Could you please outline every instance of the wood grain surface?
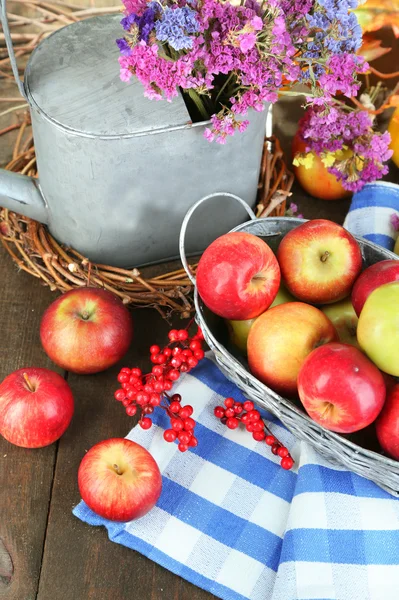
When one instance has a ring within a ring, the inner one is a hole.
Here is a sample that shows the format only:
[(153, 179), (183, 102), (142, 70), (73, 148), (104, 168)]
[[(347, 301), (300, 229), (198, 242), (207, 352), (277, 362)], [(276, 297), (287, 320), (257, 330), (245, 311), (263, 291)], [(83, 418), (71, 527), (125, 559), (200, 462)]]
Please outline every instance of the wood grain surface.
[[(75, 396), (75, 414), (70, 427), (58, 443), (43, 449), (29, 450), (18, 448), (0, 438), (0, 600), (210, 600), (215, 597), (195, 587), (135, 552), (110, 542), (104, 529), (91, 527), (77, 520), (70, 512), (80, 499), (77, 486), (77, 469), (84, 454), (95, 443), (106, 438), (126, 435), (133, 423), (113, 397), (118, 366), (103, 373), (92, 376), (65, 374)], [(9, 373), (22, 366), (37, 366), (55, 369), (42, 350), (39, 339), (39, 325), (42, 313), (56, 296), (27, 274), (18, 271), (5, 251), (0, 247), (0, 381)], [(136, 310), (134, 314), (135, 336), (131, 350), (121, 364), (148, 367), (147, 357), (149, 343), (163, 344), (168, 327), (155, 310)], [(324, 202), (309, 197), (295, 185), (293, 199), (306, 218), (328, 218), (342, 224), (350, 201)], [(277, 104), (275, 111), (275, 131), (282, 141), (288, 161), (290, 157), (290, 141), (295, 131), (300, 110), (298, 101), (289, 101)], [(9, 159), (13, 141), (13, 132), (0, 140), (0, 165)], [(2, 80), (2, 91), (15, 96), (15, 85)], [(399, 170), (392, 166), (388, 179), (399, 182)]]

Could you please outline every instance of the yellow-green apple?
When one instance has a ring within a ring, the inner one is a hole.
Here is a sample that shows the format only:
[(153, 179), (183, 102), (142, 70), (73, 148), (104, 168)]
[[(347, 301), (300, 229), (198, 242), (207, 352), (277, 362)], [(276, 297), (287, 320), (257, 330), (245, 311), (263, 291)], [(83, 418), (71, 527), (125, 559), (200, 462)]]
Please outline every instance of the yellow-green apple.
[(340, 342), (352, 345), (360, 349), (357, 339), (357, 330), (358, 318), (354, 309), (350, 297), (332, 304), (326, 305), (321, 307), (322, 312), (328, 317), (333, 324), (337, 332)]
[(396, 384), (388, 393), (384, 406), (375, 424), (377, 437), (382, 448), (395, 459), (399, 461), (399, 384)]
[(383, 284), (370, 293), (359, 316), (357, 335), (360, 346), (370, 359), (383, 371), (394, 376), (399, 376), (399, 281)]
[(196, 277), (198, 292), (206, 306), (216, 314), (226, 319), (233, 320), (247, 320), (258, 316), (268, 308), (274, 300), (280, 286), (280, 269), (276, 258), (271, 249), (263, 240), (256, 236), (245, 232), (231, 232), (220, 237), (210, 244), (201, 257), (198, 265)]
[(11, 443), (26, 448), (40, 448), (51, 444), (60, 438), (69, 426), (74, 410), (74, 402), (72, 392), (66, 381), (59, 374), (47, 369), (30, 367), (20, 369), (8, 375), (0, 385), (0, 434)]
[(346, 344), (338, 343), (330, 343), (314, 350), (303, 363), (298, 378), (298, 390), (300, 399), (309, 416), (316, 422), (329, 430), (341, 433), (350, 433), (364, 428), (376, 419), (382, 408), (385, 400), (386, 390), (383, 376), (376, 366), (358, 349)]
[(394, 252), (399, 255), (399, 236), (396, 240), (394, 248)]
[(96, 288), (81, 288), (67, 292), (52, 303), (45, 312), (42, 318), (40, 328), (40, 336), (43, 348), (52, 361), (64, 369), (77, 373), (84, 374), (94, 373), (107, 369), (121, 359), (129, 348), (133, 334), (133, 326), (130, 313), (120, 300), (115, 295), (108, 291)]
[[(247, 353), (247, 340), (250, 328), (257, 318), (246, 320), (226, 320), (230, 340), (232, 344), (245, 354)], [(281, 285), (278, 292), (270, 308), (285, 303), (290, 302), (295, 300), (293, 296)]]
[(118, 438), (112, 438), (98, 443), (89, 450), (81, 461), (78, 472), (78, 484), (81, 497), (89, 507), (98, 515), (109, 520), (125, 522), (144, 516), (156, 503), (160, 495), (162, 487), (162, 478), (157, 463), (149, 452), (138, 444), (128, 439)]
[(359, 316), (366, 300), (373, 290), (384, 284), (399, 280), (399, 260), (385, 260), (373, 264), (362, 272), (355, 282), (353, 287), (351, 296), (354, 309), (357, 315)]
[[(305, 153), (306, 149), (306, 142), (301, 139), (299, 132), (294, 137), (292, 145), (292, 152), (294, 159), (294, 173), (298, 181), (304, 190), (309, 194), (314, 197), (325, 200), (338, 200), (349, 196), (350, 192), (344, 188), (342, 184), (335, 175), (331, 174), (323, 163), (321, 158), (313, 153), (308, 162), (310, 164), (296, 164), (295, 155), (298, 153)], [(335, 153), (331, 153), (332, 157)]]
[(340, 225), (324, 219), (315, 219), (300, 225), (286, 234), (280, 244), (277, 255), (281, 270), (281, 275), (288, 290), (298, 299), (304, 302), (319, 304), (325, 304), (335, 302), (349, 295), (353, 284), (362, 268), (362, 257), (360, 248), (354, 237)]
[(308, 304), (297, 302), (292, 302), (277, 306), (268, 310), (258, 318), (250, 329), (247, 346), (249, 367), (251, 371), (258, 379), (283, 396), (294, 396), (297, 391), (297, 377), (301, 366), (308, 355), (318, 346), (338, 339), (335, 329), (330, 320), (318, 309)]

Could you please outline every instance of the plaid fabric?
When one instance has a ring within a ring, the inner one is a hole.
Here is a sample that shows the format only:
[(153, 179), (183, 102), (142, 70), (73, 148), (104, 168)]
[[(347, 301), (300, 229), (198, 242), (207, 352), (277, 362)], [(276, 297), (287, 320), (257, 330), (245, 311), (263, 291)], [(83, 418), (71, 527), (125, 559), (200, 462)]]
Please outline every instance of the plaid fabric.
[(356, 235), (361, 236), (392, 251), (396, 237), (396, 233), (391, 222), (391, 215), (396, 214), (399, 218), (399, 185), (388, 182), (379, 182), (366, 185), (361, 192), (354, 194), (349, 211), (343, 226)]
[(164, 411), (155, 411), (153, 428), (146, 432), (136, 426), (127, 437), (148, 448), (157, 461), (163, 474), (163, 490), (156, 507), (141, 519), (124, 524), (110, 522), (98, 517), (82, 502), (74, 509), (75, 516), (92, 525), (105, 525), (111, 540), (133, 549), (198, 586), (225, 600), (399, 600), (399, 502), (371, 482), (325, 461), (305, 443), (299, 443), (272, 415), (265, 415), (273, 432), (289, 448), (296, 463), (293, 471), (283, 471), (265, 443), (254, 442), (251, 435), (241, 429), (230, 431), (213, 416), (213, 408), (230, 395), (242, 402), (242, 393), (224, 377), (213, 361), (207, 358), (190, 375), (185, 375), (175, 388), (194, 409), (199, 447), (180, 454), (175, 444), (167, 444), (161, 436), (168, 425)]

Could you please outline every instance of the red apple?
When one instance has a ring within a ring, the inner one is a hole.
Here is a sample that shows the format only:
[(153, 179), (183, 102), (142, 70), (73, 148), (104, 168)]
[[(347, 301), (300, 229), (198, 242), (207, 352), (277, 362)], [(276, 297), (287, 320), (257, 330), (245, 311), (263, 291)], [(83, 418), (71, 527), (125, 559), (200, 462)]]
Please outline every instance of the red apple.
[(252, 373), (265, 384), (283, 396), (294, 396), (297, 391), (297, 377), (300, 369), (307, 356), (318, 346), (338, 339), (335, 329), (331, 322), (321, 311), (314, 307), (303, 303), (292, 302), (273, 307), (258, 318), (252, 326), (249, 333), (247, 345), (249, 366)]
[(52, 303), (44, 313), (40, 327), (40, 335), (43, 348), (52, 361), (64, 369), (77, 373), (84, 374), (96, 373), (112, 366), (124, 356), (130, 345), (133, 334), (133, 325), (129, 311), (115, 295), (108, 291), (96, 288), (82, 288), (67, 292)]
[(399, 280), (399, 260), (385, 260), (373, 264), (362, 272), (354, 284), (351, 297), (353, 306), (357, 315), (359, 316), (366, 300), (373, 290), (384, 284)]
[(354, 237), (340, 225), (324, 219), (318, 219), (304, 223), (287, 233), (281, 241), (277, 255), (281, 270), (281, 275), (288, 290), (301, 301), (318, 304), (325, 304), (335, 302), (349, 295), (353, 284), (362, 268), (362, 257), (360, 248)]
[(389, 392), (383, 408), (376, 422), (376, 431), (377, 437), (382, 448), (395, 459), (399, 461), (399, 384), (396, 384)]
[(298, 378), (298, 392), (303, 405), (310, 417), (316, 422), (328, 429), (340, 433), (349, 433), (357, 431), (366, 427), (376, 419), (384, 404), (386, 393), (384, 379), (378, 368), (355, 347), (340, 343), (330, 343), (314, 350), (308, 357), (302, 366)]
[(92, 510), (101, 517), (112, 520), (125, 522), (144, 516), (156, 503), (160, 495), (162, 487), (162, 478), (157, 464), (151, 454), (144, 448), (131, 440), (120, 438), (113, 438), (98, 443), (89, 450), (81, 462), (78, 472), (78, 484), (81, 497)]
[[(329, 172), (327, 167), (323, 164), (322, 160), (319, 156), (314, 155), (312, 163), (308, 168), (304, 165), (294, 165), (293, 167), (296, 178), (302, 187), (307, 193), (316, 198), (326, 200), (338, 200), (350, 196), (351, 192), (345, 189), (337, 177)], [(301, 139), (299, 132), (294, 137), (292, 145), (292, 153), (295, 160), (296, 153), (304, 153), (306, 150), (306, 142)]]
[(216, 314), (230, 320), (247, 320), (258, 316), (271, 305), (277, 294), (280, 283), (280, 269), (276, 258), (269, 246), (261, 239), (254, 235), (243, 232), (231, 232), (216, 239), (204, 252), (199, 262), (196, 276), (198, 292), (206, 306)]
[(26, 448), (40, 448), (51, 444), (60, 438), (69, 426), (74, 410), (73, 396), (70, 387), (60, 375), (48, 369), (30, 367), (17, 370), (6, 377), (0, 386), (0, 434), (11, 443)]

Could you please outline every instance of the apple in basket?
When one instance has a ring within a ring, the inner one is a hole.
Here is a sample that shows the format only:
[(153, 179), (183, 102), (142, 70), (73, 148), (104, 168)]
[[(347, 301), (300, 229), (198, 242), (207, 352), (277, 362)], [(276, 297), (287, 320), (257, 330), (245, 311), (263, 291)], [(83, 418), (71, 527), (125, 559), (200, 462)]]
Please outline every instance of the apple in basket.
[(231, 232), (220, 237), (210, 244), (201, 257), (197, 269), (196, 277), (198, 292), (206, 306), (217, 315), (230, 320), (247, 320), (258, 316), (270, 306), (275, 298), (280, 284), (280, 269), (276, 258), (271, 249), (262, 239), (249, 233), (241, 232)]
[[(257, 318), (246, 320), (226, 320), (230, 340), (233, 345), (246, 355), (247, 352), (247, 339), (251, 327)], [(293, 296), (281, 285), (278, 292), (270, 308), (285, 303), (290, 302), (295, 300)]]
[(333, 324), (337, 332), (340, 342), (352, 345), (360, 349), (357, 339), (357, 330), (358, 318), (353, 307), (350, 297), (335, 303), (320, 307), (322, 311), (330, 320)]
[(82, 459), (78, 472), (78, 484), (81, 497), (92, 510), (101, 517), (111, 520), (125, 522), (144, 516), (156, 503), (160, 495), (162, 487), (162, 478), (157, 464), (152, 456), (145, 448), (130, 440), (122, 438), (112, 438), (100, 442), (91, 448)]
[(22, 368), (8, 375), (0, 385), (0, 434), (11, 443), (26, 448), (40, 448), (51, 444), (60, 438), (69, 426), (74, 410), (74, 402), (72, 392), (68, 384), (59, 374), (45, 368)]
[(112, 366), (124, 356), (130, 345), (133, 334), (133, 324), (129, 311), (115, 295), (108, 291), (96, 288), (80, 288), (68, 292), (61, 296), (48, 307), (43, 316), (40, 327), (40, 336), (43, 348), (52, 361), (61, 367), (69, 371), (82, 374), (96, 373)]
[(399, 280), (377, 287), (368, 297), (359, 316), (357, 335), (360, 346), (370, 359), (383, 371), (395, 377), (399, 377)]
[(335, 329), (330, 320), (317, 308), (307, 304), (298, 302), (292, 302), (273, 307), (260, 316), (251, 327), (248, 338), (248, 361), (251, 372), (262, 382), (283, 396), (295, 396), (297, 391), (297, 378), (300, 368), (308, 355), (318, 346), (338, 339)]
[(364, 428), (373, 422), (379, 414), (384, 404), (386, 393), (385, 383), (383, 376), (376, 366), (358, 349), (346, 344), (336, 343), (330, 343), (314, 350), (303, 363), (298, 376), (298, 390), (301, 401), (308, 414), (313, 420), (327, 429), (341, 433), (350, 433)]
[(383, 260), (372, 265), (363, 271), (354, 284), (352, 291), (352, 303), (356, 313), (359, 316), (366, 300), (373, 290), (384, 284), (399, 280), (399, 260)]
[(377, 437), (382, 448), (395, 459), (399, 461), (399, 384), (397, 384), (388, 392), (386, 401), (382, 410), (376, 422), (376, 431)]
[(319, 304), (325, 304), (339, 301), (350, 294), (353, 284), (362, 268), (362, 257), (360, 248), (354, 237), (340, 225), (324, 219), (316, 219), (305, 223), (288, 232), (281, 241), (277, 254), (283, 280), (289, 291), (298, 299), (304, 302)]

